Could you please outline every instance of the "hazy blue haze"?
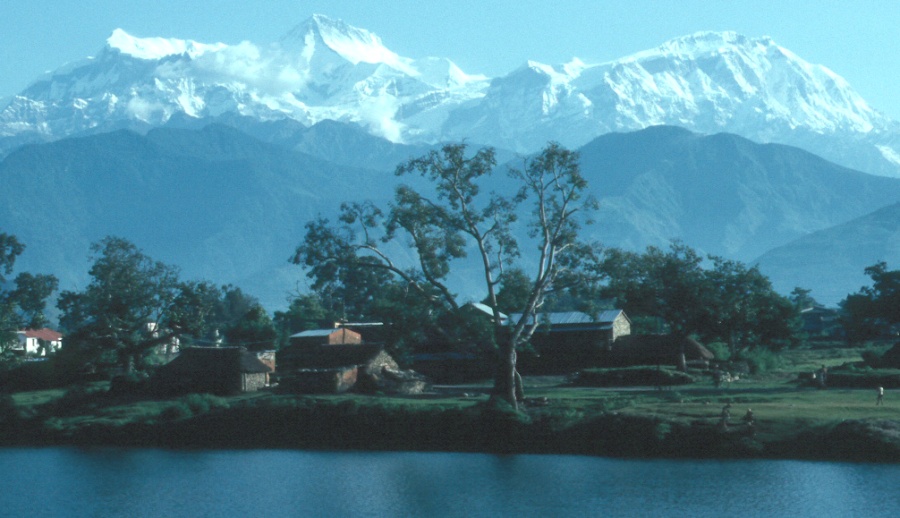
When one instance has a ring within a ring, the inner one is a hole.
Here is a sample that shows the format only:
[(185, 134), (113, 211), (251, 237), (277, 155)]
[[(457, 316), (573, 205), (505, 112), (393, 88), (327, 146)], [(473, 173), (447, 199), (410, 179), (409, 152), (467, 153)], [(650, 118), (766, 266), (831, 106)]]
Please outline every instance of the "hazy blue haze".
[(734, 515), (744, 518), (762, 516), (848, 516), (872, 518), (900, 513), (900, 466), (788, 461), (710, 461), (630, 460), (569, 456), (500, 456), (473, 454), (268, 451), (188, 451), (48, 448), (0, 450), (0, 513), (7, 516), (192, 516), (683, 516), (696, 517)]

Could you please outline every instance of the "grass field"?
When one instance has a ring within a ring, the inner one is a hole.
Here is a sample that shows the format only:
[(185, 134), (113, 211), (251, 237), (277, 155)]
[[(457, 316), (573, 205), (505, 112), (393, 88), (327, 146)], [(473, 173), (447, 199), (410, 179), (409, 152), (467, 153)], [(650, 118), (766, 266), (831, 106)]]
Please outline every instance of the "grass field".
[[(755, 437), (760, 443), (773, 443), (797, 436), (802, 430), (830, 429), (846, 421), (891, 421), (890, 430), (900, 429), (900, 390), (886, 390), (884, 406), (875, 406), (875, 389), (828, 388), (824, 390), (801, 385), (797, 379), (798, 372), (810, 372), (824, 365), (831, 368), (859, 360), (859, 349), (786, 351), (782, 356), (781, 367), (764, 374), (746, 376), (716, 389), (710, 378), (699, 376), (696, 383), (660, 389), (656, 387), (612, 387), (612, 388), (573, 387), (565, 377), (524, 377), (527, 401), (520, 417), (528, 422), (551, 419), (559, 430), (610, 415), (670, 423), (683, 429), (716, 430), (724, 404), (731, 404), (730, 430), (736, 433), (747, 427), (740, 419), (748, 409), (752, 409), (756, 420)], [(255, 413), (259, 409), (324, 408), (326, 415), (335, 416), (345, 411), (353, 415), (363, 408), (396, 421), (398, 416), (462, 415), (483, 408), (488, 399), (490, 382), (435, 387), (430, 393), (416, 396), (340, 394), (340, 395), (282, 395), (268, 390), (225, 398), (196, 394), (163, 400), (107, 395), (108, 383), (95, 383), (81, 388), (23, 392), (11, 395), (18, 414), (47, 430), (67, 437), (87, 429), (119, 430), (130, 425), (164, 426), (221, 411), (240, 417), (246, 411), (247, 415), (267, 415)], [(327, 408), (341, 409), (340, 412), (327, 414)]]

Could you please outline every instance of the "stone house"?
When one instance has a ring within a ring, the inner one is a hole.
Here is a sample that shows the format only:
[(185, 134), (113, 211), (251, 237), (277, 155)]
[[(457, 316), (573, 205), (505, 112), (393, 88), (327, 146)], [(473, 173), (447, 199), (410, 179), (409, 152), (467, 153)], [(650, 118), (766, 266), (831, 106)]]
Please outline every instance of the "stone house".
[[(617, 341), (631, 333), (631, 322), (623, 310), (616, 309), (602, 311), (594, 316), (581, 312), (559, 312), (539, 313), (533, 317), (538, 326), (530, 341), (533, 350), (528, 354), (523, 354), (521, 363), (523, 372), (542, 373), (566, 372), (594, 365)], [(507, 325), (513, 325), (521, 318), (521, 314), (509, 314), (506, 320)]]
[(383, 345), (364, 343), (360, 334), (350, 330), (339, 328), (307, 331), (292, 336), (290, 345), (278, 351), (277, 360), (279, 367), (278, 383), (283, 390), (304, 393), (337, 393), (349, 391), (370, 392), (380, 391), (409, 394), (421, 392), (425, 387), (424, 379), (412, 372), (402, 370), (397, 363), (384, 349)]
[(191, 347), (182, 349), (176, 358), (157, 369), (151, 379), (151, 386), (157, 394), (210, 393), (220, 395), (226, 395), (259, 390), (269, 385), (269, 376), (275, 368), (260, 360), (257, 354), (242, 347)]

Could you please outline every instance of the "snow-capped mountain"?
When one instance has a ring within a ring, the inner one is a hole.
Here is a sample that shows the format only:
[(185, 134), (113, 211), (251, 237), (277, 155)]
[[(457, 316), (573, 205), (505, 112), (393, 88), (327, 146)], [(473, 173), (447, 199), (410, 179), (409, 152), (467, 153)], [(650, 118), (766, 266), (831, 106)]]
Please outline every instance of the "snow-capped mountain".
[(236, 114), (267, 120), (291, 118), (308, 125), (326, 119), (358, 123), (374, 134), (396, 141), (405, 138), (396, 114), (405, 112), (404, 118), (428, 119), (427, 112), (442, 111), (481, 95), (487, 84), (485, 77), (467, 75), (449, 60), (430, 58), (415, 60), (401, 57), (386, 48), (375, 34), (317, 15), (293, 29), (278, 42), (263, 46), (247, 42), (234, 45), (200, 43), (188, 40), (134, 37), (117, 28), (97, 55), (62, 68), (35, 82), (0, 111), (0, 136), (13, 136), (25, 133), (51, 138), (60, 138), (119, 121), (131, 121), (153, 126), (162, 124), (178, 112), (197, 118)]
[(869, 106), (844, 79), (823, 66), (808, 63), (768, 38), (750, 39), (732, 32), (703, 32), (666, 42), (660, 47), (603, 64), (589, 66), (577, 60), (565, 65), (553, 67), (532, 62), (491, 84), (481, 102), (455, 111), (441, 133), (444, 138), (469, 138), (522, 151), (534, 149), (552, 138), (572, 147), (607, 132), (636, 130), (655, 125), (676, 125), (701, 133), (732, 132), (760, 142), (777, 142), (801, 146), (837, 162), (869, 172), (900, 177), (900, 126)]
[(823, 66), (810, 64), (768, 38), (749, 38), (730, 32), (703, 32), (670, 41), (656, 48), (604, 64), (587, 64), (577, 60), (556, 67), (531, 61), (505, 76), (489, 80), (483, 76), (466, 74), (446, 58), (405, 58), (389, 50), (375, 34), (317, 14), (272, 44), (204, 44), (188, 40), (135, 37), (116, 29), (96, 57), (58, 69), (13, 98), (0, 110), (0, 137), (8, 137), (6, 149), (29, 138), (53, 139), (108, 127), (153, 127), (178, 114), (201, 118), (236, 114), (260, 120), (294, 119), (306, 125), (329, 119), (357, 123), (369, 132), (395, 142), (424, 143), (462, 139), (523, 152), (534, 151), (552, 139), (574, 148), (608, 132), (634, 130), (661, 124), (681, 126), (700, 133), (732, 132), (760, 142), (777, 142), (800, 146), (841, 164), (872, 173), (900, 177), (900, 126), (868, 105), (843, 78)]

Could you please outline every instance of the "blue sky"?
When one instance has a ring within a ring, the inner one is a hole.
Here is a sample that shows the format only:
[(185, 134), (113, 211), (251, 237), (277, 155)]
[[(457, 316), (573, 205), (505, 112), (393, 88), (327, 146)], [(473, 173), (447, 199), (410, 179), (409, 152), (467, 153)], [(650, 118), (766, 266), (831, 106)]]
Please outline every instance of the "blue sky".
[(900, 3), (895, 0), (780, 0), (632, 0), (628, 1), (564, 0), (553, 2), (529, 0), (156, 0), (4, 0), (0, 20), (0, 98), (17, 93), (45, 71), (98, 52), (115, 27), (140, 37), (157, 36), (234, 44), (246, 40), (260, 44), (274, 41), (312, 14), (321, 13), (378, 34), (389, 49), (408, 57), (441, 56), (455, 61), (465, 72), (501, 76), (531, 59), (553, 65), (578, 57), (589, 63), (602, 62), (656, 46), (669, 39), (702, 30), (733, 30), (751, 37), (767, 35), (809, 62), (824, 64), (846, 79), (875, 108), (900, 121), (900, 97), (896, 83), (900, 77)]

